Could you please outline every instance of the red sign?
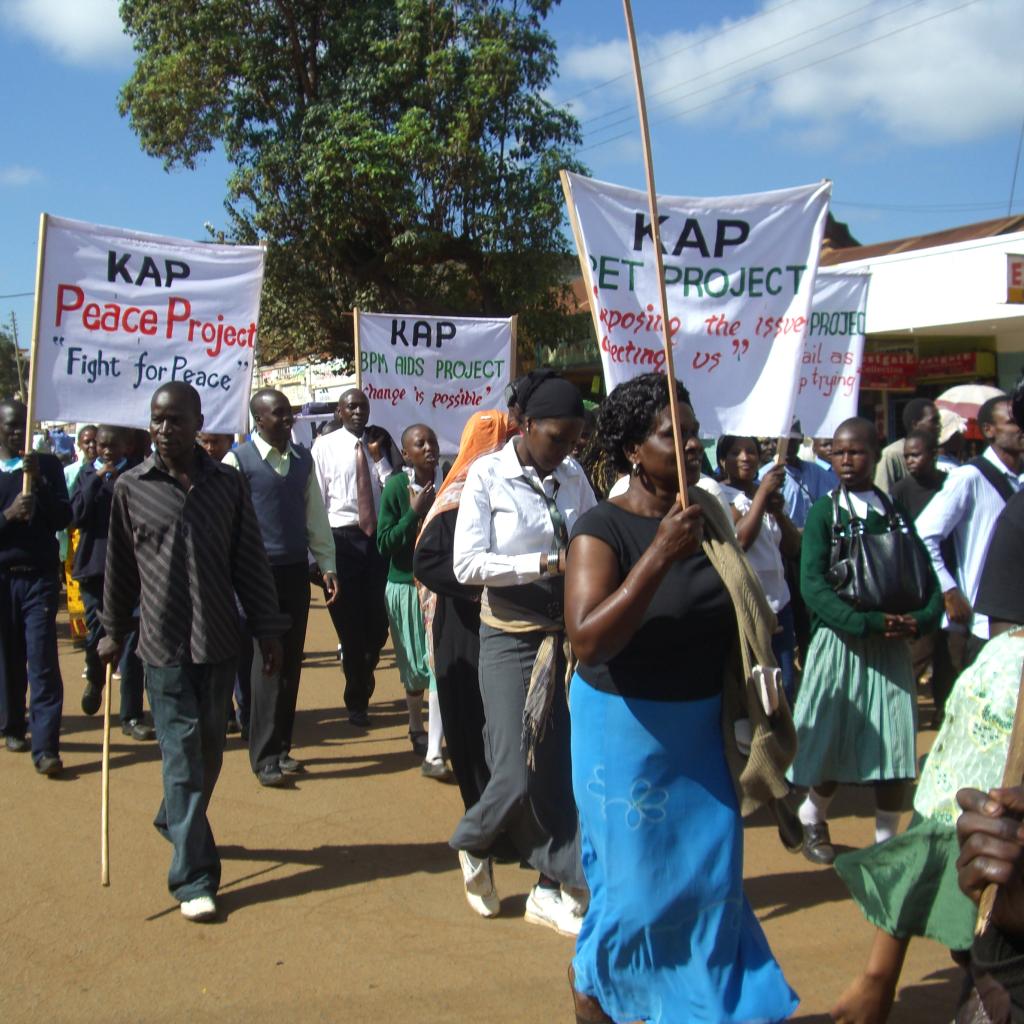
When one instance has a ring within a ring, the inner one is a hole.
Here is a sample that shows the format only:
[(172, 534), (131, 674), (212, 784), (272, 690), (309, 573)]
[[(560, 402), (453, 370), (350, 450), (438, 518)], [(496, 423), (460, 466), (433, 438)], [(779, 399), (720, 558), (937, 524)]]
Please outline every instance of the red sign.
[(869, 352), (864, 353), (862, 369), (861, 387), (867, 389), (904, 389), (913, 388), (919, 360), (913, 350), (897, 349), (892, 350)]
[(947, 376), (971, 376), (975, 374), (977, 369), (977, 352), (971, 351), (967, 352), (920, 356), (918, 364), (918, 376), (924, 377)]

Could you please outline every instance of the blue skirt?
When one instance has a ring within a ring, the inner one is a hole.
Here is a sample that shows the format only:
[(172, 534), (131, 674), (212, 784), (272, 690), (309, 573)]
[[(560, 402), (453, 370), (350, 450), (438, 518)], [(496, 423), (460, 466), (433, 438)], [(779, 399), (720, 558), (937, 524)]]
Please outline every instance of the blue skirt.
[(596, 998), (616, 1022), (642, 1021), (654, 1024), (726, 1024), (783, 1021), (798, 1004), (742, 891), (742, 826), (722, 744), (720, 697), (688, 702), (664, 702), (623, 698), (595, 690), (576, 675), (570, 690), (573, 785), (581, 829), (583, 869), (592, 895), (573, 959), (577, 990)]

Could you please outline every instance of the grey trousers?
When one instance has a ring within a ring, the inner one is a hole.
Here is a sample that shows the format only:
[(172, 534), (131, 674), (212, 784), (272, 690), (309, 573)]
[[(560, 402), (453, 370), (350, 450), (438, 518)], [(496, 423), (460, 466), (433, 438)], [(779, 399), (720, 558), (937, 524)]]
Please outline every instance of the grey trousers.
[[(570, 723), (567, 700), (563, 687), (555, 694), (545, 734), (535, 748), (535, 768), (528, 769), (523, 741), (523, 713), (531, 672), (544, 633), (508, 634), (482, 624), (479, 669), (480, 688), (485, 716), (484, 738), (485, 754), (491, 776), (478, 802), (466, 812), (449, 842), (453, 848), (475, 854), (488, 849), (502, 832), (511, 840), (523, 862), (567, 887), (582, 888), (585, 883), (581, 864), (578, 823), (571, 778)], [(565, 663), (559, 655), (558, 678), (564, 677)]]

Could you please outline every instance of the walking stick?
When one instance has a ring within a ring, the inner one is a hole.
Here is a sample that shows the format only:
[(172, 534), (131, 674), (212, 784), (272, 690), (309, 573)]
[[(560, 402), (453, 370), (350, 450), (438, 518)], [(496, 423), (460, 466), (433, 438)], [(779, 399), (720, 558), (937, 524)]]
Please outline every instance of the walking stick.
[(101, 885), (107, 888), (110, 884), (109, 869), (109, 770), (110, 748), (110, 714), (113, 664), (107, 663), (103, 707), (103, 738), (101, 780)]
[[(1009, 746), (1002, 779), (1002, 787), (1020, 786), (1024, 780), (1024, 667), (1022, 671)], [(999, 884), (991, 883), (984, 889), (979, 904), (975, 935), (980, 937), (990, 925), (996, 899), (1000, 892)]]

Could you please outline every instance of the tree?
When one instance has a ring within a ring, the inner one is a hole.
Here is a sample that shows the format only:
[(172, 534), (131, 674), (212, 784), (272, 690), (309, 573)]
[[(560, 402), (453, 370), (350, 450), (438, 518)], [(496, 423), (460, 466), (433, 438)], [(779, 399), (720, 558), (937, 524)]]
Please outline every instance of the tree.
[(135, 68), (119, 99), (146, 152), (163, 158), (166, 167), (192, 167), (219, 143), (235, 168), (227, 185), (228, 237), (244, 243), (268, 240), (268, 266), (261, 316), (263, 359), (291, 352), (352, 353), (351, 307), (464, 315), (521, 315), (522, 332), (549, 335), (560, 320), (559, 289), (566, 243), (560, 230), (564, 206), (558, 180), (559, 168), (582, 169), (572, 157), (581, 137), (576, 119), (543, 98), (557, 67), (554, 42), (541, 26), (555, 0), (121, 0), (121, 16), (138, 52)]
[[(5, 329), (0, 328), (0, 398), (23, 396), (23, 390), (19, 376), (13, 338)], [(22, 370), (26, 388), (28, 380), (28, 358), (22, 354)]]

